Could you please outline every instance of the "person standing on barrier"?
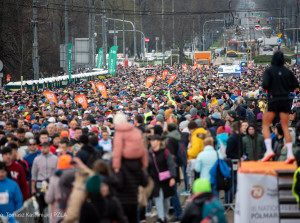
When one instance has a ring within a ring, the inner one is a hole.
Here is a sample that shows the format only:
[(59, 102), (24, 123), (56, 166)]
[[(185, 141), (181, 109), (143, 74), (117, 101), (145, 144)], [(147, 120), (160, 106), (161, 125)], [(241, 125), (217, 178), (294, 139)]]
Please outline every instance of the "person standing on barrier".
[(268, 91), (268, 103), (267, 108), (263, 115), (263, 128), (264, 140), (266, 148), (266, 151), (262, 160), (263, 161), (268, 161), (273, 158), (275, 154), (272, 149), (271, 138), (269, 126), (277, 114), (279, 114), (286, 144), (287, 148), (287, 158), (285, 162), (286, 164), (293, 163), (295, 159), (292, 150), (292, 141), (290, 133), (288, 127), (289, 118), (289, 114), (291, 110), (290, 104), (289, 93), (300, 87), (297, 79), (293, 73), (288, 69), (284, 65), (284, 54), (280, 51), (274, 52), (274, 54), (271, 62), (272, 66), (266, 70), (263, 76), (263, 88)]

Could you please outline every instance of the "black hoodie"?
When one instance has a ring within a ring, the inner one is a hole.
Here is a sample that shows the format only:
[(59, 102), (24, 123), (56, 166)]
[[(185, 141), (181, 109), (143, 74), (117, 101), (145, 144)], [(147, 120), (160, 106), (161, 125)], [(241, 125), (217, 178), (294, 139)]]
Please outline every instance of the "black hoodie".
[(288, 100), (289, 93), (295, 89), (299, 87), (299, 83), (297, 79), (293, 73), (289, 69), (284, 66), (284, 57), (282, 52), (278, 51), (274, 53), (271, 64), (273, 65), (267, 69), (263, 75), (263, 82), (262, 84), (264, 89), (269, 91), (268, 92), (269, 102), (281, 100)]

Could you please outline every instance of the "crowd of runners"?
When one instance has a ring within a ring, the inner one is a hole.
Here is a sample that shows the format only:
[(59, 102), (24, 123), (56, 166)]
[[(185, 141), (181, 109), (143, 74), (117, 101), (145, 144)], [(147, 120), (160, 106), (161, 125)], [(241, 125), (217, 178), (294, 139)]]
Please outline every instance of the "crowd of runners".
[[(226, 222), (224, 211), (217, 198), (222, 186), (216, 180), (219, 176), (217, 159), (258, 160), (282, 160), (293, 159), (293, 154), (289, 154), (290, 141), (284, 142), (284, 130), (278, 114), (270, 125), (271, 135), (271, 151), (263, 136), (263, 114), (267, 111), (270, 94), (264, 87), (263, 76), (268, 66), (253, 66), (245, 69), (241, 76), (222, 78), (217, 77), (217, 67), (194, 68), (175, 65), (142, 69), (135, 67), (118, 67), (116, 76), (103, 79), (96, 79), (94, 83), (103, 83), (107, 90), (107, 98), (94, 91), (91, 82), (70, 83), (66, 89), (40, 89), (36, 91), (20, 91), (11, 92), (1, 88), (0, 103), (0, 213), (2, 217), (10, 217), (13, 222), (13, 213), (23, 206), (24, 201), (32, 197), (36, 198), (41, 214), (47, 209), (52, 222), (128, 222), (133, 223), (145, 221), (149, 216), (156, 216), (156, 222), (199, 222), (204, 218), (210, 219), (214, 214), (222, 222)], [(300, 93), (297, 87), (300, 73), (297, 66), (287, 66), (295, 75), (294, 86), (289, 95), (290, 126), (289, 130), (294, 154), (300, 145)], [(86, 109), (73, 99), (82, 93), (86, 96), (88, 104)], [(48, 101), (43, 95), (43, 91), (51, 91), (56, 95), (57, 103)], [(235, 190), (225, 189), (230, 192), (224, 202), (233, 203)], [(230, 178), (230, 164), (221, 171), (224, 179)], [(180, 196), (191, 196), (191, 201), (183, 207), (180, 201)], [(154, 76), (155, 80), (147, 89), (145, 83), (148, 76)], [(171, 74), (176, 74), (176, 79), (168, 86), (168, 79)], [(169, 72), (166, 78), (162, 78), (162, 73), (165, 69)], [(218, 210), (212, 214), (212, 207)], [(170, 206), (174, 207), (170, 213)], [(204, 201), (209, 201), (206, 206)]]

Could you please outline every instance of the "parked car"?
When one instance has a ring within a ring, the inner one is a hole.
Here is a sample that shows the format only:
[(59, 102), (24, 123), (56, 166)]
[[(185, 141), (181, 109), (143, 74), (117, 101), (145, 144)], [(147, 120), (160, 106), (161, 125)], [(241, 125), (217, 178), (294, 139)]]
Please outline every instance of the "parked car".
[(264, 46), (263, 49), (263, 51), (273, 51), (273, 48), (270, 46)]

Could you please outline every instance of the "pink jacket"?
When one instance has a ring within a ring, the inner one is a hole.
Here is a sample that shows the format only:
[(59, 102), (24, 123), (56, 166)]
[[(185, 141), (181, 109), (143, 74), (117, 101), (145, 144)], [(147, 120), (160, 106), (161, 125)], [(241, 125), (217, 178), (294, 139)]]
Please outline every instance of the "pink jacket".
[(120, 124), (115, 127), (115, 132), (113, 142), (113, 168), (116, 169), (120, 169), (122, 157), (126, 158), (127, 159), (136, 159), (141, 158), (143, 169), (147, 168), (148, 164), (148, 155), (144, 145), (142, 134), (140, 130), (136, 128), (130, 123), (122, 123), (124, 124)]

